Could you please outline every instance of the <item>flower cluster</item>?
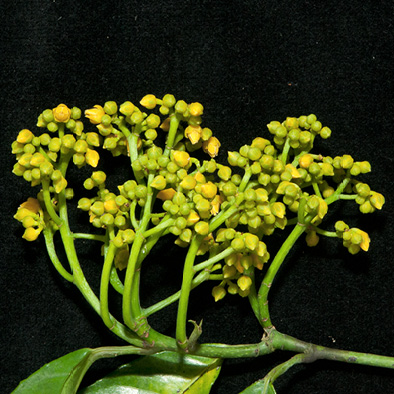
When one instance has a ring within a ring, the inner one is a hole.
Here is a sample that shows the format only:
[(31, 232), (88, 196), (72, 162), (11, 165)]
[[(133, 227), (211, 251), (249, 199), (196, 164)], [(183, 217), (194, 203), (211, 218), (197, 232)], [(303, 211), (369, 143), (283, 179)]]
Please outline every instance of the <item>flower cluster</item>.
[[(316, 246), (323, 231), (319, 228), (332, 202), (345, 198), (355, 200), (363, 213), (370, 213), (383, 207), (384, 197), (356, 178), (359, 174), (367, 174), (371, 169), (370, 163), (356, 161), (349, 155), (329, 157), (312, 152), (316, 137), (329, 138), (332, 132), (313, 115), (286, 118), (283, 122), (274, 121), (266, 125), (273, 141), (259, 136), (236, 151), (228, 152), (228, 166), (215, 161), (221, 143), (208, 128), (202, 126), (203, 105), (196, 102), (188, 104), (168, 93), (161, 99), (149, 93), (140, 102), (141, 108), (129, 101), (119, 104), (111, 100), (84, 111), (92, 130), (86, 130), (79, 109), (61, 104), (40, 114), (37, 126), (45, 130), (40, 135), (24, 128), (11, 146), (17, 160), (13, 172), (28, 181), (34, 186), (41, 185), (45, 198), (41, 204), (30, 199), (20, 207), (15, 217), (26, 228), (24, 238), (32, 241), (51, 220), (62, 221), (56, 214), (60, 194), (72, 199), (72, 189), (67, 189), (66, 170), (70, 162), (79, 168), (87, 164), (96, 169), (83, 183), (87, 192), (95, 190), (95, 194), (79, 198), (77, 207), (89, 214), (90, 221), (95, 228), (104, 230), (107, 238), (115, 248), (115, 266), (120, 270), (127, 266), (130, 247), (142, 225), (144, 240), (153, 234), (161, 236), (172, 233), (178, 246), (187, 247), (196, 239), (200, 242), (196, 255), (203, 255), (209, 251), (210, 257), (226, 252), (226, 256), (214, 270), (221, 269), (220, 284), (214, 287), (212, 293), (216, 301), (228, 294), (248, 295), (252, 286), (254, 269), (262, 270), (269, 257), (264, 237), (272, 235), (276, 230), (299, 224), (305, 227), (307, 245)], [(125, 155), (130, 157), (132, 174), (113, 192), (106, 187), (107, 175), (99, 168), (99, 149), (109, 150), (113, 156)], [(369, 236), (361, 230), (350, 228), (342, 222), (337, 222), (334, 235), (340, 238), (351, 253), (369, 249)], [(209, 160), (198, 160), (193, 153), (200, 148), (208, 155)]]

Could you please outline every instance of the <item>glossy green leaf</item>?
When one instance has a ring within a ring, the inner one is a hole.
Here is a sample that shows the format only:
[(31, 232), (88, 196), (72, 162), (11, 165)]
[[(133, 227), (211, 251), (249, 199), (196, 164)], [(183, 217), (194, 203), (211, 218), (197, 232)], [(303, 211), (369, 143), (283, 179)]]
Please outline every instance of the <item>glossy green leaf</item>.
[(78, 386), (84, 375), (91, 364), (91, 356), (92, 350), (86, 348), (75, 351), (46, 364), (27, 378), (21, 382), (11, 394), (69, 394), (74, 393), (73, 388)]
[(212, 386), (220, 372), (221, 360), (209, 358), (183, 355), (173, 352), (166, 352), (168, 351), (142, 357), (132, 362), (122, 366), (107, 376), (88, 387), (78, 392), (78, 394), (171, 394), (177, 393), (198, 394), (209, 393)]
[(240, 393), (238, 394), (263, 394), (261, 393), (268, 394), (276, 394), (276, 392), (273, 385), (270, 383), (267, 388), (266, 391), (263, 391), (265, 385), (266, 379), (262, 379), (257, 381)]

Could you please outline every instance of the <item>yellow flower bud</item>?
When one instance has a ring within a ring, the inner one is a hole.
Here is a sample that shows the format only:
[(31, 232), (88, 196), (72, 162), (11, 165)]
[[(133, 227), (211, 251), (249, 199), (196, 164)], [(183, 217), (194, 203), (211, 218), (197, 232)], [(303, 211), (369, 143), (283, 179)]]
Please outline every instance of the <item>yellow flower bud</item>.
[(236, 268), (233, 266), (225, 265), (223, 268), (223, 276), (226, 280), (227, 279), (231, 278), (235, 276), (237, 272)]
[(164, 176), (162, 175), (157, 175), (153, 180), (150, 186), (158, 190), (163, 190), (166, 186), (166, 180)]
[(190, 159), (190, 155), (186, 152), (177, 150), (173, 152), (173, 157), (176, 164), (180, 167), (186, 167), (189, 163)]
[(286, 165), (285, 168), (286, 169), (291, 173), (292, 178), (301, 178), (301, 174), (299, 173), (298, 169), (291, 164), (290, 163)]
[(272, 214), (279, 218), (283, 218), (285, 216), (286, 210), (285, 206), (283, 203), (279, 202), (276, 202), (272, 204), (271, 209)]
[(61, 177), (61, 178), (55, 181), (54, 182), (54, 188), (56, 193), (59, 193), (67, 187), (67, 180), (63, 177)]
[(94, 108), (89, 109), (85, 111), (85, 116), (89, 119), (91, 123), (95, 124), (99, 124), (101, 123), (101, 119), (105, 114), (105, 112), (102, 106), (98, 105), (95, 105)]
[(252, 280), (249, 276), (243, 275), (237, 280), (237, 284), (242, 291), (246, 291), (246, 290), (250, 289), (250, 288), (252, 284)]
[(249, 250), (254, 251), (259, 245), (259, 240), (258, 236), (255, 235), (250, 233), (247, 233), (244, 237), (244, 241), (245, 245)]
[(202, 135), (202, 128), (198, 125), (189, 125), (185, 130), (185, 132), (184, 133), (186, 138), (188, 138), (193, 145), (197, 143), (200, 139)]
[(169, 200), (171, 200), (176, 193), (176, 192), (173, 188), (169, 188), (159, 191), (159, 192), (156, 197), (164, 201)]
[(197, 181), (196, 180), (193, 176), (189, 175), (185, 176), (180, 183), (180, 185), (183, 189), (188, 190), (193, 190), (196, 185)]
[(46, 160), (44, 156), (41, 153), (37, 152), (35, 153), (34, 153), (30, 161), (30, 165), (36, 167), (40, 166), (40, 164), (44, 163)]
[(145, 95), (140, 102), (141, 105), (148, 109), (154, 109), (157, 103), (156, 98), (153, 94), (147, 94), (149, 95)]
[(28, 241), (32, 241), (36, 240), (41, 231), (41, 229), (38, 229), (31, 227), (27, 228), (26, 229), (22, 237)]
[(64, 104), (60, 104), (55, 108), (53, 109), (53, 113), (54, 119), (56, 122), (65, 123), (70, 119), (71, 115), (71, 109), (69, 108)]
[(114, 199), (110, 199), (104, 202), (104, 206), (105, 212), (107, 212), (111, 214), (116, 214), (118, 211), (118, 207)]
[(218, 152), (221, 145), (219, 141), (216, 137), (211, 137), (207, 140), (209, 141), (204, 141), (202, 147), (204, 152), (209, 154), (212, 158), (218, 155)]
[(215, 301), (216, 302), (222, 299), (223, 299), (226, 294), (226, 290), (221, 286), (215, 286), (212, 290), (212, 296), (214, 297)]
[(194, 176), (195, 180), (199, 183), (206, 183), (206, 179), (204, 175), (201, 172), (197, 172)]
[(128, 116), (129, 116), (134, 112), (135, 108), (134, 104), (133, 104), (129, 101), (127, 101), (120, 105), (120, 111), (123, 115)]
[(370, 201), (371, 205), (375, 208), (379, 210), (381, 210), (385, 202), (385, 199), (383, 195), (379, 193), (375, 192), (372, 192), (371, 194)]
[(200, 221), (196, 223), (194, 228), (195, 228), (196, 233), (200, 234), (201, 235), (208, 235), (209, 231), (209, 225), (207, 222), (203, 221)]
[(196, 223), (200, 220), (200, 217), (195, 211), (191, 211), (188, 216), (187, 221), (187, 225), (190, 226)]
[(353, 228), (352, 231), (353, 231), (357, 234), (359, 234), (362, 238), (362, 240), (360, 244), (359, 245), (362, 250), (367, 251), (368, 251), (370, 243), (370, 239), (368, 234), (365, 232), (357, 228)]
[(217, 187), (214, 183), (210, 182), (206, 183), (201, 186), (201, 194), (206, 198), (210, 199), (214, 197), (217, 193)]
[(13, 217), (17, 220), (21, 222), (22, 222), (24, 218), (30, 216), (34, 214), (33, 212), (28, 209), (20, 207), (19, 207), (16, 214)]
[(86, 156), (85, 154), (86, 163), (93, 167), (97, 167), (99, 159), (99, 155), (96, 151), (91, 149), (87, 149)]
[(196, 103), (191, 103), (189, 106), (189, 111), (192, 116), (201, 116), (203, 113), (203, 107), (201, 103), (195, 102)]
[(299, 160), (299, 164), (301, 168), (308, 168), (313, 161), (314, 160), (311, 154), (305, 154), (301, 156)]
[(31, 131), (27, 129), (24, 129), (19, 132), (19, 133), (16, 140), (18, 142), (24, 144), (31, 142), (34, 137), (34, 135)]

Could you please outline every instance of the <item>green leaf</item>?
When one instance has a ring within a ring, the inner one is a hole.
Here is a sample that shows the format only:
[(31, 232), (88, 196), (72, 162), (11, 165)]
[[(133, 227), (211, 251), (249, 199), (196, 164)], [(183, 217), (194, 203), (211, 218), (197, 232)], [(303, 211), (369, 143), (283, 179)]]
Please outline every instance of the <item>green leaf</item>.
[(120, 367), (116, 370), (102, 379), (90, 386), (78, 392), (78, 394), (170, 394), (176, 393), (199, 394), (209, 393), (212, 386), (220, 372), (221, 360), (209, 358), (193, 356), (188, 356), (173, 352), (165, 351), (153, 355), (145, 356)]
[(266, 381), (266, 379), (262, 379), (257, 381), (240, 393), (238, 394), (276, 394), (274, 387), (271, 383), (266, 387), (266, 391), (263, 391)]
[(73, 387), (77, 387), (92, 362), (91, 357), (92, 349), (84, 348), (70, 353), (51, 362), (45, 365), (21, 382), (11, 394), (70, 394), (75, 392)]

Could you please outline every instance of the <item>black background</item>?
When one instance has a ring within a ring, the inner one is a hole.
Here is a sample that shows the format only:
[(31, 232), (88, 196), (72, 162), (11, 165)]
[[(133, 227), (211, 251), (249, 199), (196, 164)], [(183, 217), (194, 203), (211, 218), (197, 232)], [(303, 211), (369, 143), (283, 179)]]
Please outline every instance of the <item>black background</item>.
[[(61, 102), (84, 109), (108, 100), (137, 102), (148, 92), (160, 97), (169, 92), (188, 102), (199, 101), (204, 104), (204, 124), (212, 129), (222, 144), (221, 160), (225, 160), (225, 150), (238, 148), (258, 135), (267, 136), (266, 125), (269, 121), (312, 113), (333, 130), (332, 139), (317, 142), (317, 150), (332, 155), (352, 154), (358, 160), (369, 160), (374, 171), (366, 178), (373, 188), (386, 196), (386, 204), (382, 212), (360, 217), (354, 204), (339, 204), (335, 216), (326, 226), (341, 218), (368, 231), (372, 240), (369, 252), (351, 257), (338, 241), (323, 239), (318, 248), (308, 249), (301, 240), (281, 270), (271, 294), (272, 319), (278, 330), (305, 340), (328, 346), (394, 356), (393, 231), (394, 208), (392, 196), (393, 136), (393, 1), (357, 0), (351, 2), (285, 1), (119, 1), (105, 2), (89, 1), (0, 1), (1, 53), (0, 101), (2, 226), (1, 299), (1, 358), (0, 391), (8, 394), (23, 379), (47, 362), (79, 348), (121, 344), (120, 340), (110, 334), (73, 287), (59, 277), (45, 255), (43, 239), (30, 244), (21, 239), (22, 228), (12, 217), (17, 208), (32, 192), (26, 182), (11, 173), (14, 160), (9, 147), (21, 128), (34, 128), (38, 113)], [(277, 393), (394, 393), (394, 373), (390, 370), (320, 361), (313, 364), (296, 367), (277, 381)], [(229, 296), (217, 305), (211, 300), (209, 283), (193, 296), (189, 317), (196, 320), (204, 318), (202, 342), (256, 343), (263, 334), (244, 300)], [(181, 267), (170, 241), (158, 252), (154, 253), (143, 274), (144, 300), (149, 303), (175, 288)], [(279, 353), (255, 360), (227, 361), (212, 393), (236, 393), (266, 374), (269, 369), (291, 356)], [(175, 308), (170, 308), (169, 314), (160, 314), (151, 321), (153, 326), (169, 334), (174, 328)], [(86, 378), (88, 382), (127, 359), (98, 362)], [(92, 250), (86, 245), (83, 266), (88, 276), (99, 272), (98, 263), (89, 258)], [(115, 179), (128, 176), (111, 163)], [(275, 251), (278, 241), (274, 236), (269, 250)]]

